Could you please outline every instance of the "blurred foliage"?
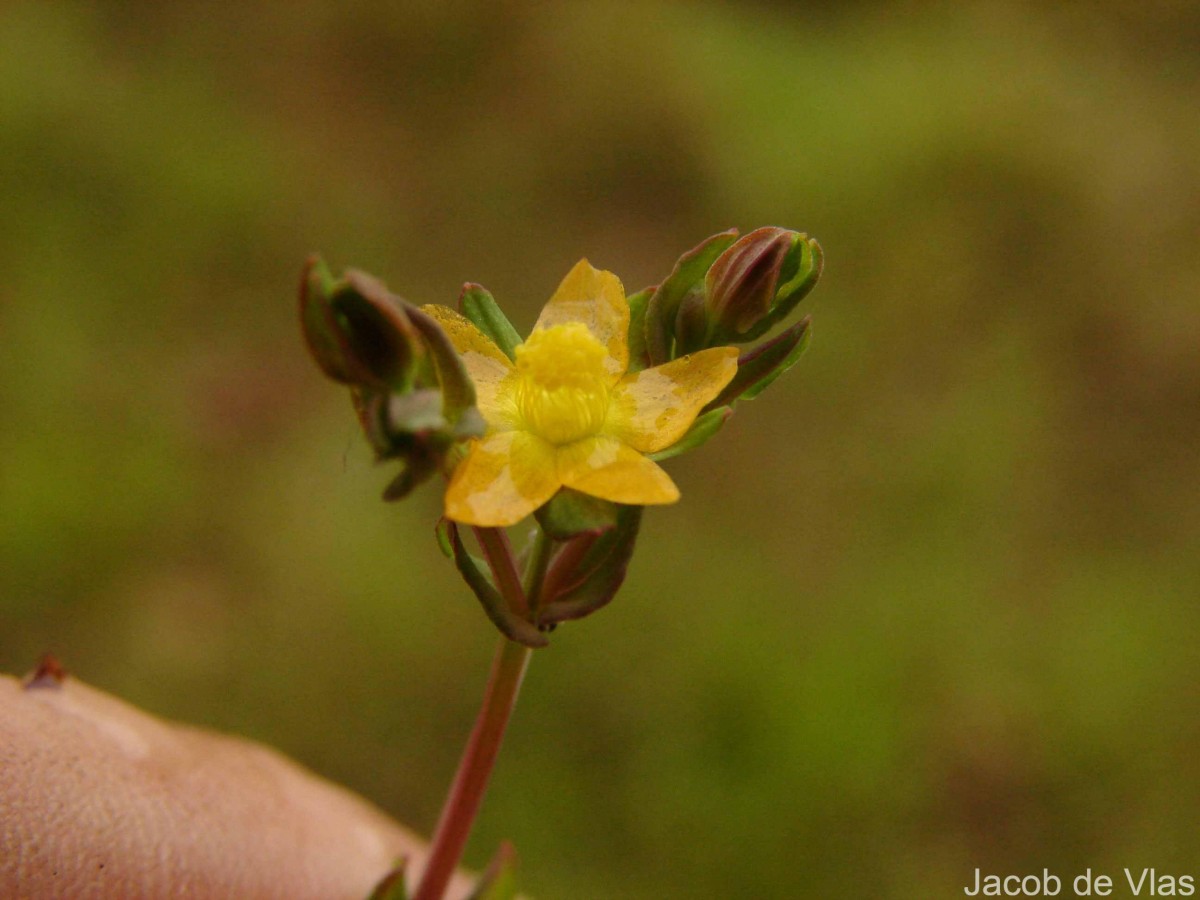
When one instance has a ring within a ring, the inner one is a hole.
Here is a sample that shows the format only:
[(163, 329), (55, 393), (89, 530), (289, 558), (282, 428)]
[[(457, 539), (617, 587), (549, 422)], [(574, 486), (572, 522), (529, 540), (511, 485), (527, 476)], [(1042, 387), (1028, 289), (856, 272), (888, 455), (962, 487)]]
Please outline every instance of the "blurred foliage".
[(972, 872), (1193, 867), (1200, 784), (1200, 655), (1200, 303), (1200, 8), (1194, 4), (846, 3), (820, 11), (789, 3), (405, 3), (145, 4), (33, 0), (0, 11), (0, 460), (0, 664), (20, 672), (51, 648), (80, 676), (159, 713), (265, 739), (428, 831), (482, 691), (494, 633), (433, 543), (434, 489), (397, 508), (378, 501), (382, 481), (343, 398), (308, 363), (295, 318), (294, 288), (307, 253), (373, 271), (414, 302), (453, 302), (464, 280), (486, 284), (524, 332), (564, 271), (581, 255), (622, 274), (629, 291), (660, 279), (679, 252), (720, 228), (778, 224), (815, 234), (827, 252), (810, 353), (786, 380), (738, 413), (706, 451), (671, 463), (684, 501), (650, 516), (622, 598), (538, 653), (468, 859), (480, 867), (503, 836), (519, 847), (527, 889), (540, 898), (951, 896)]

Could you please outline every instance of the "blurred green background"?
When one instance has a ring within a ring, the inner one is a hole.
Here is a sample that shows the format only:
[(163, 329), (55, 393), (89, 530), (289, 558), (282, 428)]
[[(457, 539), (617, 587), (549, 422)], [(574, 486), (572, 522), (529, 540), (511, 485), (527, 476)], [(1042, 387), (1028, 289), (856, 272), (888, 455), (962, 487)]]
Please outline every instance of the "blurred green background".
[(827, 250), (826, 278), (805, 305), (816, 321), (809, 355), (700, 453), (670, 463), (684, 500), (649, 514), (625, 591), (608, 610), (560, 631), (536, 657), (467, 860), (481, 866), (501, 837), (514, 839), (535, 897), (957, 897), (977, 866), (997, 874), (1133, 867), (1197, 874), (1200, 699), (1200, 7), (1191, 3), (848, 3), (824, 10), (782, 2), (143, 3), (9, 2), (0, 20), (0, 668), (19, 673), (52, 648), (77, 675), (160, 714), (254, 736), (354, 788), (425, 833), (431, 828), (479, 699), (496, 634), (433, 543), (436, 488), (398, 507), (377, 500), (390, 474), (373, 466), (342, 391), (323, 381), (301, 347), (293, 291), (307, 253), (374, 272), (412, 301), (452, 303), (467, 279), (488, 285), (523, 331), (579, 256), (619, 273), (630, 291), (662, 279), (678, 254), (718, 229), (776, 224), (813, 233)]

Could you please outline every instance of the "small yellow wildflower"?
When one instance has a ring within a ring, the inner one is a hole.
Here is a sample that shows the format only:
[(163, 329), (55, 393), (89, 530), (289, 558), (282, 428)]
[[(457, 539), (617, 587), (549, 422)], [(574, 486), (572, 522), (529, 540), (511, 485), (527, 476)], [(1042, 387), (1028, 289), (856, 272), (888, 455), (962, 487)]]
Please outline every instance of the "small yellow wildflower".
[(447, 307), (429, 305), (423, 309), (438, 320), (461, 355), (476, 388), (478, 407), (489, 427), (453, 472), (445, 497), (446, 517), (465, 524), (495, 527), (512, 525), (542, 506), (563, 486), (606, 500), (635, 506), (676, 502), (680, 494), (667, 473), (645, 455), (662, 450), (681, 440), (702, 408), (719, 394), (736, 373), (738, 351), (730, 346), (707, 349), (649, 369), (627, 374), (630, 310), (618, 277), (581, 260), (568, 274), (544, 308), (529, 338), (516, 348), (516, 364), (469, 320)]

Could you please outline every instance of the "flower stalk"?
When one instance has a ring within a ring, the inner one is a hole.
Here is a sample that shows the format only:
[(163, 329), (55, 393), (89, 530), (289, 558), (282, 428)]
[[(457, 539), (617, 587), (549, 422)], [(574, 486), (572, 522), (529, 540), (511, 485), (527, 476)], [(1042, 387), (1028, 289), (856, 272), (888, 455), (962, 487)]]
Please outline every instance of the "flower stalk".
[[(494, 658), (482, 704), (434, 833), (426, 866), (412, 900), (441, 900), (451, 877), (459, 863), (484, 795), (532, 653), (532, 648), (502, 637)], [(512, 611), (520, 615), (527, 614), (529, 608), (507, 537), (502, 530), (479, 528), (476, 533), (502, 595)], [(543, 565), (529, 592), (539, 591), (545, 570)], [(535, 546), (529, 572), (533, 575), (535, 562), (541, 555)]]

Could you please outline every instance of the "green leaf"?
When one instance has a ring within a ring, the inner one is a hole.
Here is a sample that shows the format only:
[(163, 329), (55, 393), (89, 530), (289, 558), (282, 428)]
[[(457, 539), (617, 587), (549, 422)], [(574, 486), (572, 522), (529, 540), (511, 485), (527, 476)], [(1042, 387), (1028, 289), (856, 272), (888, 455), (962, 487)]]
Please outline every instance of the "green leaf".
[(709, 268), (719, 255), (737, 239), (738, 233), (736, 228), (711, 236), (679, 257), (671, 273), (660, 285), (649, 301), (645, 318), (645, 342), (651, 365), (659, 365), (671, 359), (671, 343), (679, 305), (689, 292), (702, 291), (705, 277)]
[(648, 304), (657, 288), (652, 286), (627, 297), (627, 302), (630, 309), (630, 321), (628, 333), (629, 356), (630, 362), (627, 372), (636, 372), (645, 368), (650, 364), (646, 344), (645, 320)]
[(511, 360), (515, 360), (515, 348), (522, 342), (520, 337), (492, 296), (486, 289), (476, 283), (466, 283), (463, 288), (458, 301), (459, 310), (503, 351)]
[(647, 455), (656, 462), (674, 457), (697, 448), (705, 443), (720, 430), (733, 411), (730, 406), (721, 406), (709, 410), (698, 416), (689, 429), (679, 441), (663, 450)]
[(535, 512), (539, 524), (547, 536), (555, 540), (565, 541), (582, 534), (598, 534), (616, 527), (618, 516), (618, 508), (616, 504), (564, 487), (554, 497)]
[(408, 900), (409, 896), (405, 884), (405, 871), (407, 860), (403, 857), (397, 864), (374, 888), (366, 900)]
[(517, 896), (517, 857), (513, 846), (507, 841), (503, 841), (466, 900), (514, 900)]
[(673, 356), (678, 357), (705, 348), (709, 332), (709, 320), (704, 293), (700, 291), (694, 291), (685, 295), (680, 303), (676, 314), (675, 333), (676, 342)]
[(726, 388), (707, 406), (708, 410), (729, 405), (739, 398), (752, 399), (795, 363), (807, 347), (810, 317), (806, 316), (775, 337), (739, 357), (737, 373)]
[(799, 338), (785, 358), (756, 383), (750, 386), (743, 394), (741, 399), (752, 400), (794, 365), (808, 348), (811, 336), (810, 324), (812, 320), (807, 316), (796, 324), (787, 332), (799, 331)]
[(571, 573), (557, 573), (552, 569), (547, 581), (553, 584), (553, 592), (539, 612), (538, 621), (540, 627), (552, 626), (560, 622), (585, 617), (610, 602), (623, 582), (636, 542), (642, 511), (640, 506), (620, 506), (617, 527), (596, 537), (580, 536), (576, 540), (593, 542)]
[(438, 521), (435, 526), (435, 538), (439, 548), (445, 557), (453, 560), (454, 552), (449, 531), (452, 523), (443, 516)]
[(462, 541), (458, 526), (452, 522), (447, 526), (454, 560), (463, 579), (479, 600), (489, 618), (498, 629), (509, 639), (530, 647), (537, 648), (547, 646), (549, 641), (533, 624), (519, 617), (509, 609), (499, 591), (484, 573), (482, 561), (470, 554)]
[(457, 423), (467, 411), (475, 406), (476, 398), (474, 386), (457, 352), (449, 338), (433, 318), (419, 309), (409, 306), (408, 314), (413, 324), (425, 339), (436, 368), (443, 399), (443, 414), (448, 422)]

